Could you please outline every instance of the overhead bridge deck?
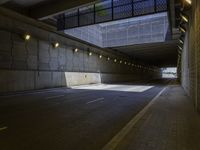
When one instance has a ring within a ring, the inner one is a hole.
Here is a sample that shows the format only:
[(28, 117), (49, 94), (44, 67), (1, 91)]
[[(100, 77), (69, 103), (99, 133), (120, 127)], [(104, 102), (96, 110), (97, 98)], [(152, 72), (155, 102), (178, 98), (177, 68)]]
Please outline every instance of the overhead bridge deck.
[(62, 30), (79, 27), (91, 25), (96, 24), (123, 19), (134, 17), (162, 12), (166, 12), (169, 10), (168, 7), (168, 1), (166, 0), (114, 0), (102, 0), (104, 1), (99, 1), (93, 4), (73, 9), (65, 12), (54, 17), (57, 21), (57, 26), (58, 30)]

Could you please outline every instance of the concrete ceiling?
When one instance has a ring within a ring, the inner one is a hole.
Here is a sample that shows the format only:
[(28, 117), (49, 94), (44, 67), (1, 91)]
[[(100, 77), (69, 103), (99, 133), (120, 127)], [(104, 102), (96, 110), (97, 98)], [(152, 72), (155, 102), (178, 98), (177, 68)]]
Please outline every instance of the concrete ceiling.
[(171, 41), (159, 43), (144, 44), (128, 46), (120, 47), (111, 48), (114, 50), (128, 55), (132, 57), (137, 60), (153, 65), (160, 67), (175, 67), (177, 64), (177, 55), (178, 57), (177, 48), (177, 41), (175, 40), (176, 41)]

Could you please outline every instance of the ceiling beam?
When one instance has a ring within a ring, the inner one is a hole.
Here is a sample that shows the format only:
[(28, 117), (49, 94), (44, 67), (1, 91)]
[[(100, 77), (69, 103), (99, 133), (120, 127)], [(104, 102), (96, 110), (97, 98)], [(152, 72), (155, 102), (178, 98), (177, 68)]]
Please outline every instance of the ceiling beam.
[(31, 17), (35, 18), (36, 19), (43, 20), (58, 14), (60, 14), (66, 11), (67, 10), (90, 3), (94, 3), (94, 0), (76, 0), (70, 1), (66, 0), (62, 0), (62, 1), (53, 2), (48, 4), (35, 7), (30, 10)]

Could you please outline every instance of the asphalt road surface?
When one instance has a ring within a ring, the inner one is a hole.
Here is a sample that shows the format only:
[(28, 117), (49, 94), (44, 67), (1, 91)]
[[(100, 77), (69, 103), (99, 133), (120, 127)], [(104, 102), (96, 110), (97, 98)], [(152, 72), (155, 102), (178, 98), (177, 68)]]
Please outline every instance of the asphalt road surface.
[(160, 84), (127, 84), (109, 85), (103, 84), (101, 85), (93, 85), (74, 87), (71, 89), (64, 88), (40, 91), (36, 92), (13, 95), (1, 96), (0, 99), (0, 149), (3, 150), (100, 150), (141, 110), (163, 89), (164, 85)]

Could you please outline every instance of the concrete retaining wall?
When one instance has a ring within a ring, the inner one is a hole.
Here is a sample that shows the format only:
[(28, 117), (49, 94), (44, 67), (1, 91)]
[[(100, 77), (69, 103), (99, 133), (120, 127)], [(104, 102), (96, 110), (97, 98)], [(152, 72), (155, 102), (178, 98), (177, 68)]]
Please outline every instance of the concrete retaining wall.
[(66, 72), (65, 75), (66, 80), (67, 84), (67, 86), (74, 86), (78, 85), (91, 84), (96, 84), (101, 83), (101, 78), (99, 73), (84, 73)]
[(194, 0), (193, 2), (192, 0), (192, 5), (190, 15), (189, 24), (187, 30), (187, 35), (186, 33), (184, 48), (182, 56), (182, 75), (181, 79), (182, 85), (193, 101), (195, 106), (198, 111), (200, 111), (200, 10), (200, 1), (198, 0)]
[[(141, 69), (123, 64), (113, 62), (114, 59), (125, 59), (127, 62), (131, 60), (123, 55), (91, 45), (74, 40), (39, 22), (4, 9), (0, 9), (0, 75), (0, 92), (21, 91), (65, 86), (69, 86), (85, 84), (100, 83), (101, 81), (106, 82), (118, 82), (129, 81), (137, 79), (142, 79), (151, 78), (159, 75), (159, 72), (155, 72), (148, 70)], [(23, 37), (24, 33), (29, 33), (31, 37), (30, 41), (25, 41)], [(51, 45), (55, 42), (60, 42), (60, 48), (55, 48)], [(75, 53), (72, 49), (79, 48), (79, 52)], [(92, 56), (87, 55), (89, 50), (93, 52)], [(111, 61), (107, 61), (107, 57), (111, 57)], [(99, 58), (99, 54), (103, 55), (102, 59)]]

